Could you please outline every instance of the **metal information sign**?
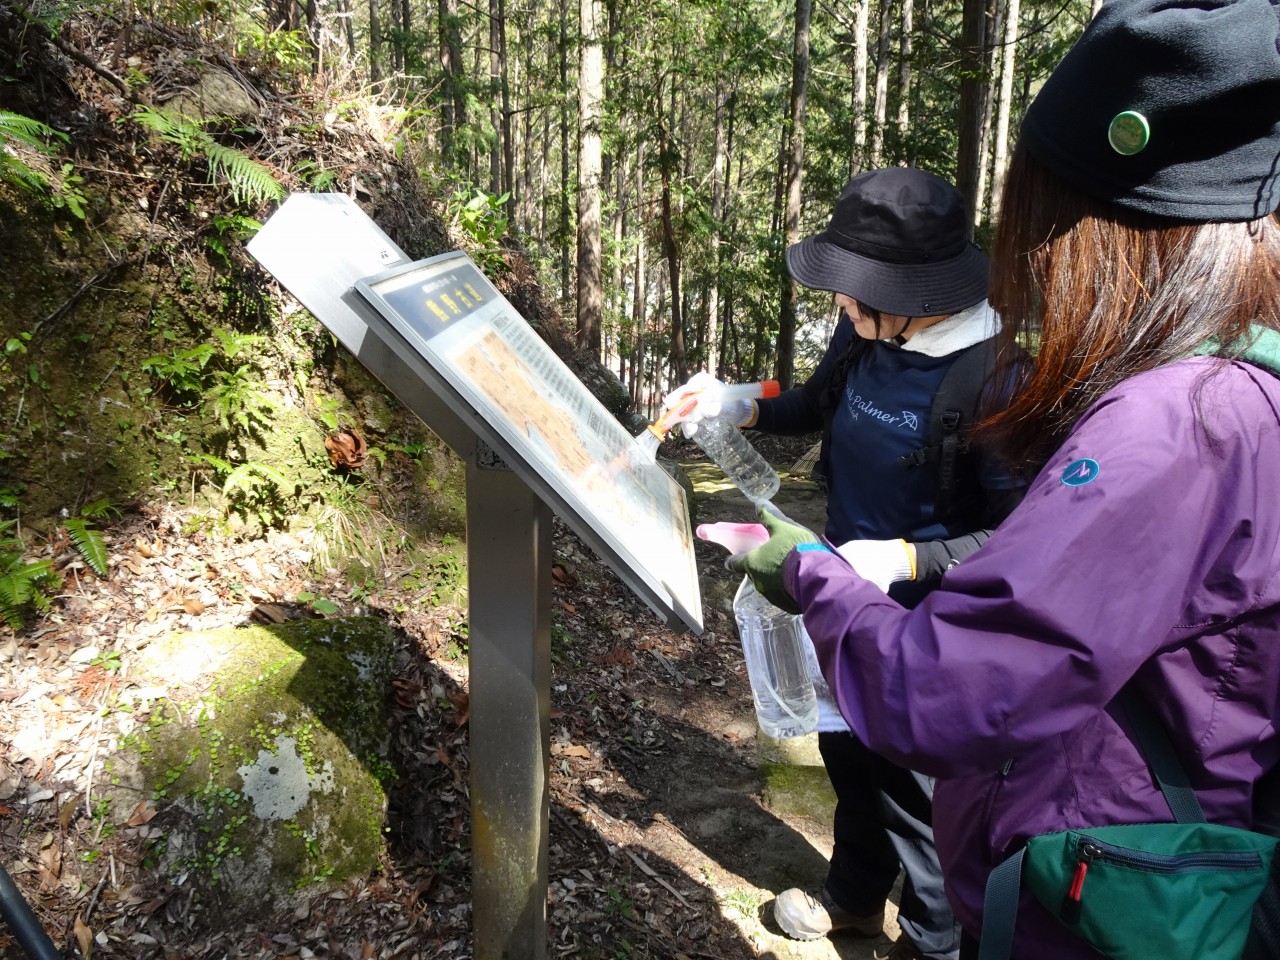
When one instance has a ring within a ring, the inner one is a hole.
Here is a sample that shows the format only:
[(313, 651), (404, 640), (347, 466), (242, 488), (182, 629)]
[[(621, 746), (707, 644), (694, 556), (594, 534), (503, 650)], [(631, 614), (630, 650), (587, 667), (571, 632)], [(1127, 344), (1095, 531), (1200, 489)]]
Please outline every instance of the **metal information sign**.
[(546, 960), (550, 732), (551, 506), (667, 624), (701, 630), (701, 607), (683, 492), (634, 442), (464, 255), (452, 254), (413, 263), (349, 198), (341, 194), (296, 194), (289, 198), (249, 243), (249, 252), (467, 464), (467, 533), (470, 640), (469, 663), (474, 953), (476, 960)]
[(356, 288), (449, 385), (441, 394), (457, 414), (500, 452), (514, 471), (559, 512), (669, 624), (677, 619), (699, 633), (702, 629), (700, 592), (684, 492), (667, 473), (657, 466), (464, 254), (452, 253), (400, 267), (356, 283)]

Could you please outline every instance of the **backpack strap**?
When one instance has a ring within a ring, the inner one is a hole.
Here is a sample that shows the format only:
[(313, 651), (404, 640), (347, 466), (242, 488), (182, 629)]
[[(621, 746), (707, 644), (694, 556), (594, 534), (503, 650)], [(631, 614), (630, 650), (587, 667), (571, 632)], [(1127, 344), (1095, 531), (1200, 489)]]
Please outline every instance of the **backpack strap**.
[(999, 864), (989, 876), (985, 889), (982, 926), (978, 960), (1007, 960), (1011, 955), (1020, 895), (1022, 865), (1026, 850), (1025, 846)]
[(965, 348), (946, 371), (931, 404), (929, 444), (901, 457), (900, 461), (904, 467), (918, 466), (931, 462), (936, 462), (937, 480), (934, 515), (942, 519), (949, 514), (955, 501), (961, 478), (960, 463), (965, 450), (965, 432), (972, 424), (984, 386), (994, 368), (996, 341), (994, 336)]
[[(1130, 687), (1124, 687), (1116, 699), (1133, 728), (1136, 742), (1177, 823), (1206, 823), (1200, 803), (1192, 790), (1164, 726), (1138, 693)], [(1022, 863), (1026, 850), (1025, 846), (997, 866), (988, 878), (984, 895), (983, 922), (978, 960), (1010, 960), (1020, 895)], [(1280, 888), (1276, 887), (1275, 878), (1280, 869), (1280, 855), (1273, 860), (1272, 882), (1267, 889), (1270, 911), (1262, 914), (1272, 927), (1259, 923), (1257, 908), (1251, 934), (1253, 944), (1269, 945), (1272, 937), (1280, 940)], [(1246, 960), (1259, 960), (1263, 957), (1276, 957), (1274, 953), (1245, 953)]]
[(1252, 912), (1249, 932), (1241, 960), (1272, 960), (1280, 955), (1280, 856), (1274, 856), (1272, 862), (1270, 878)]
[(1117, 700), (1134, 729), (1137, 744), (1166, 800), (1177, 823), (1206, 823), (1202, 808), (1190, 785), (1165, 728), (1140, 695), (1128, 686), (1118, 694)]

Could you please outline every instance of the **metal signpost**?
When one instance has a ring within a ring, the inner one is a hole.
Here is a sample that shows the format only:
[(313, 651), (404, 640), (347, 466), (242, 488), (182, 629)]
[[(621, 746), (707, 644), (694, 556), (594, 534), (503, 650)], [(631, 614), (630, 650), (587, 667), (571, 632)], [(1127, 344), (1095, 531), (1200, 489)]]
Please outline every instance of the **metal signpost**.
[(670, 626), (702, 631), (700, 598), (684, 491), (654, 464), (464, 254), (452, 253), (413, 263), (347, 196), (338, 194), (296, 194), (286, 201), (248, 246), (250, 253), (466, 463), (470, 647), (469, 652), (473, 907), (476, 958), (545, 959), (549, 790), (551, 508)]

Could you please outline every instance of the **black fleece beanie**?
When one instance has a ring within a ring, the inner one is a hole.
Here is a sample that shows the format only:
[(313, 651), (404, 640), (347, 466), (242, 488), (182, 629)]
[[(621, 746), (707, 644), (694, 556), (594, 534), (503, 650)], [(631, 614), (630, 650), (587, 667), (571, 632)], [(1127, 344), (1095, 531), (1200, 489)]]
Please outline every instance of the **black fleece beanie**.
[(1088, 194), (1137, 210), (1185, 222), (1246, 221), (1274, 212), (1280, 202), (1280, 8), (1268, 0), (1109, 0), (1046, 82), (1029, 109), (1021, 128), (1021, 140), (1039, 162)]

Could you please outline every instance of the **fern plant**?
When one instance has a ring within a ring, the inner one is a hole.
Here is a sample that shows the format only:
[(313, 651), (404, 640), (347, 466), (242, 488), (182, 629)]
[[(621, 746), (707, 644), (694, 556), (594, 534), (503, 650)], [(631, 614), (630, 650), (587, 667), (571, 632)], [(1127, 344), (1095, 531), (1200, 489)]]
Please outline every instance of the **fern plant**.
[(264, 429), (270, 426), (275, 410), (274, 404), (262, 393), (253, 387), (257, 381), (250, 364), (244, 364), (231, 371), (219, 371), (215, 373), (215, 383), (204, 392), (223, 430), (231, 430), (233, 424), (251, 434), (255, 427)]
[(27, 190), (42, 191), (49, 188), (49, 180), (46, 175), (22, 162), (6, 147), (8, 142), (18, 143), (44, 154), (51, 154), (53, 150), (48, 141), (59, 139), (66, 142), (67, 136), (34, 119), (12, 112), (0, 110), (0, 179)]
[(213, 331), (219, 344), (204, 343), (191, 348), (149, 358), (142, 362), (142, 369), (156, 377), (173, 400), (187, 406), (207, 401), (224, 430), (232, 430), (233, 426), (246, 432), (269, 427), (276, 408), (265, 394), (257, 389), (261, 382), (253, 363), (230, 364), (233, 360), (265, 340), (261, 335), (242, 334), (220, 328)]
[(222, 491), (233, 510), (247, 520), (256, 519), (264, 529), (283, 526), (292, 513), (291, 503), (297, 498), (298, 485), (271, 466), (253, 460), (234, 464), (222, 458), (208, 454), (199, 454), (188, 457), (190, 463), (207, 465), (215, 470), (222, 480)]
[(258, 203), (283, 200), (287, 192), (266, 166), (256, 161), (237, 149), (220, 144), (204, 129), (198, 120), (141, 106), (128, 119), (156, 133), (163, 139), (178, 146), (184, 163), (197, 156), (204, 159), (211, 184), (224, 180), (229, 186), (234, 203)]
[(89, 521), (82, 517), (67, 518), (63, 524), (73, 544), (84, 561), (101, 577), (107, 576), (109, 566), (108, 553), (102, 533), (89, 525)]
[(102, 499), (87, 504), (82, 507), (78, 517), (66, 519), (63, 524), (71, 541), (84, 561), (99, 577), (106, 577), (109, 569), (109, 558), (103, 534), (91, 525), (91, 520), (104, 518), (113, 515), (119, 515), (119, 510), (106, 500)]
[(51, 608), (51, 594), (61, 583), (53, 569), (51, 560), (28, 561), (24, 560), (24, 545), (20, 539), (10, 534), (16, 525), (16, 520), (0, 521), (0, 619), (13, 629), (18, 630), (24, 625), (32, 612), (44, 612)]
[(166, 383), (175, 394), (190, 395), (190, 399), (197, 399), (205, 381), (204, 372), (209, 362), (216, 354), (216, 348), (211, 344), (206, 343), (187, 349), (149, 358), (141, 362), (142, 369)]

